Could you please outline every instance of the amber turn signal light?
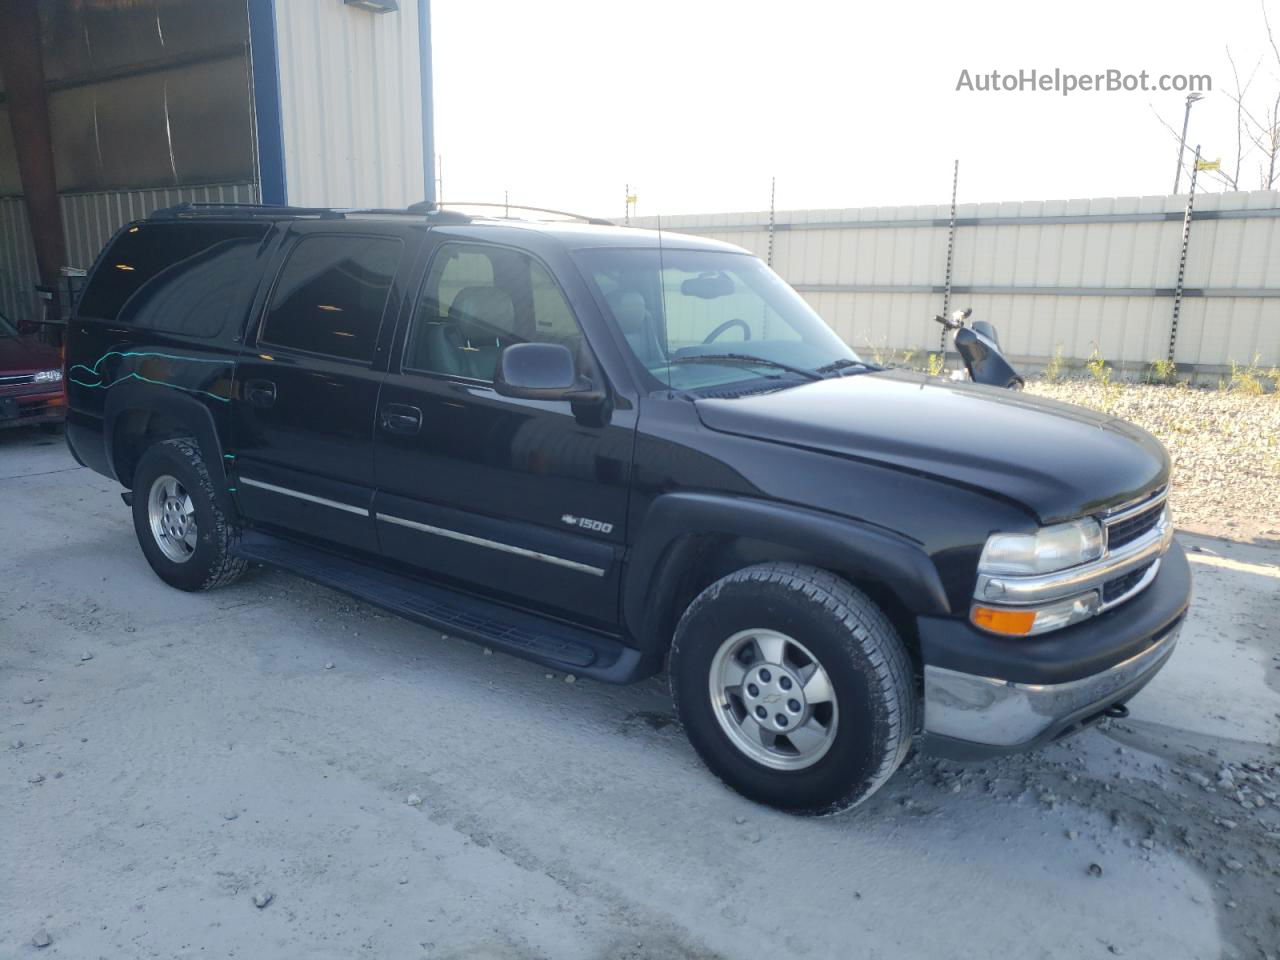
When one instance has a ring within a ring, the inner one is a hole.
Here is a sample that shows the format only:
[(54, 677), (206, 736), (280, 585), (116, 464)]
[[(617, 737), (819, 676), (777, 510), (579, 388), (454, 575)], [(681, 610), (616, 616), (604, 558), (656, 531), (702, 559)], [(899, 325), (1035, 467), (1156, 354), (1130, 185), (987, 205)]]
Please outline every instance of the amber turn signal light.
[(993, 633), (1011, 636), (1026, 636), (1033, 628), (1037, 615), (1035, 610), (1019, 611), (1004, 609), (995, 609), (976, 605), (971, 612), (972, 623)]

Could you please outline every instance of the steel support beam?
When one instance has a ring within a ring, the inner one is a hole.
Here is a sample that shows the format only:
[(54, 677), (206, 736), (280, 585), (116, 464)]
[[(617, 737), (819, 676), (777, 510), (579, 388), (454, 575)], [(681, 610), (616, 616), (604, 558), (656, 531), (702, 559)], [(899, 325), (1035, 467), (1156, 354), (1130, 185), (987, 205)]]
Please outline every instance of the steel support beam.
[(430, 10), (430, 0), (419, 0), (419, 62), (421, 101), (421, 117), (424, 175), (424, 202), (434, 204), (437, 200), (434, 126), (432, 50)]
[(51, 130), (44, 76), (41, 30), (37, 4), (28, 0), (0, 0), (0, 73), (3, 77), (18, 166), (41, 284), (56, 290), (66, 250), (56, 182)]
[(250, 68), (254, 114), (256, 164), (261, 202), (266, 204), (283, 205), (288, 203), (288, 197), (276, 30), (275, 0), (248, 0), (247, 12), (250, 43)]

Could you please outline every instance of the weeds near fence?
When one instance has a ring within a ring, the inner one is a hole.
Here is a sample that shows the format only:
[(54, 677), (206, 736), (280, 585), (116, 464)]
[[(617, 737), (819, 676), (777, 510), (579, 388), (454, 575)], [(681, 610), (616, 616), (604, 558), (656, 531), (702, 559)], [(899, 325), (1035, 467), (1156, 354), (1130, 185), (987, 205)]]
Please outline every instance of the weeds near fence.
[(877, 344), (873, 343), (869, 340), (866, 343), (866, 349), (875, 364), (881, 367), (887, 367), (891, 365), (893, 361), (893, 351), (888, 348), (887, 344), (883, 341)]
[(1234, 360), (1230, 361), (1231, 371), (1230, 378), (1225, 383), (1220, 380), (1220, 389), (1252, 396), (1260, 396), (1266, 392), (1264, 380), (1272, 379), (1273, 385), (1280, 386), (1280, 381), (1273, 377), (1274, 370), (1264, 371), (1259, 367), (1260, 355), (1256, 354), (1248, 366), (1242, 366)]
[(939, 352), (933, 352), (928, 355), (927, 368), (927, 373), (933, 377), (939, 377), (943, 375), (945, 362), (944, 355)]
[(1096, 345), (1090, 357), (1086, 363), (1086, 367), (1092, 379), (1099, 385), (1104, 387), (1110, 384), (1113, 370), (1100, 355)]
[(1166, 359), (1156, 359), (1150, 363), (1145, 378), (1146, 383), (1155, 384), (1172, 385), (1178, 382), (1176, 367), (1173, 361)]
[(1056, 347), (1053, 355), (1046, 365), (1043, 374), (1043, 379), (1050, 383), (1057, 383), (1062, 379), (1065, 365), (1063, 353), (1063, 348), (1060, 343)]
[(1090, 376), (1100, 389), (1102, 409), (1109, 414), (1114, 413), (1116, 404), (1123, 390), (1122, 384), (1113, 380), (1113, 369), (1100, 355), (1096, 345), (1086, 365)]

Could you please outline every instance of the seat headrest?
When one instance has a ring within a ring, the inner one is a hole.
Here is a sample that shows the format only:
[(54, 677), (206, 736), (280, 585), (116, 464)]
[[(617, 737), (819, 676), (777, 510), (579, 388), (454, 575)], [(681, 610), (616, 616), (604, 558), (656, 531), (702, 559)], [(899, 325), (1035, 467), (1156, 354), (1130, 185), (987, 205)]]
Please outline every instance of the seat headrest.
[(501, 332), (514, 330), (514, 305), (510, 296), (501, 288), (490, 286), (470, 286), (462, 289), (455, 297), (449, 309), (449, 319), (455, 322), (463, 336), (481, 339), (497, 337)]
[(647, 309), (643, 295), (634, 290), (616, 290), (607, 297), (607, 301), (617, 323), (624, 333), (638, 333), (644, 331)]

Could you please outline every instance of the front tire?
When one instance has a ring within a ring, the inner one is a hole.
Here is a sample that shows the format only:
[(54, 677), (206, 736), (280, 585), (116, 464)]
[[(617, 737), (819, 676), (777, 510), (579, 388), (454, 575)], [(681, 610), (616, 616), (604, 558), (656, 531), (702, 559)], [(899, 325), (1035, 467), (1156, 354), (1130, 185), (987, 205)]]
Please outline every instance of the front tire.
[(728, 785), (752, 800), (801, 815), (827, 815), (850, 809), (873, 794), (893, 774), (907, 754), (915, 730), (918, 707), (910, 660), (903, 644), (882, 611), (863, 593), (832, 573), (797, 564), (756, 565), (726, 576), (700, 593), (678, 624), (671, 652), (669, 675), (676, 711), (693, 746), (708, 767)]
[(134, 474), (132, 508), (135, 531), (141, 547), (154, 572), (169, 585), (187, 591), (208, 590), (231, 583), (244, 573), (247, 563), (232, 553), (240, 533), (218, 504), (210, 474), (194, 439), (176, 438), (155, 443), (142, 454)]

